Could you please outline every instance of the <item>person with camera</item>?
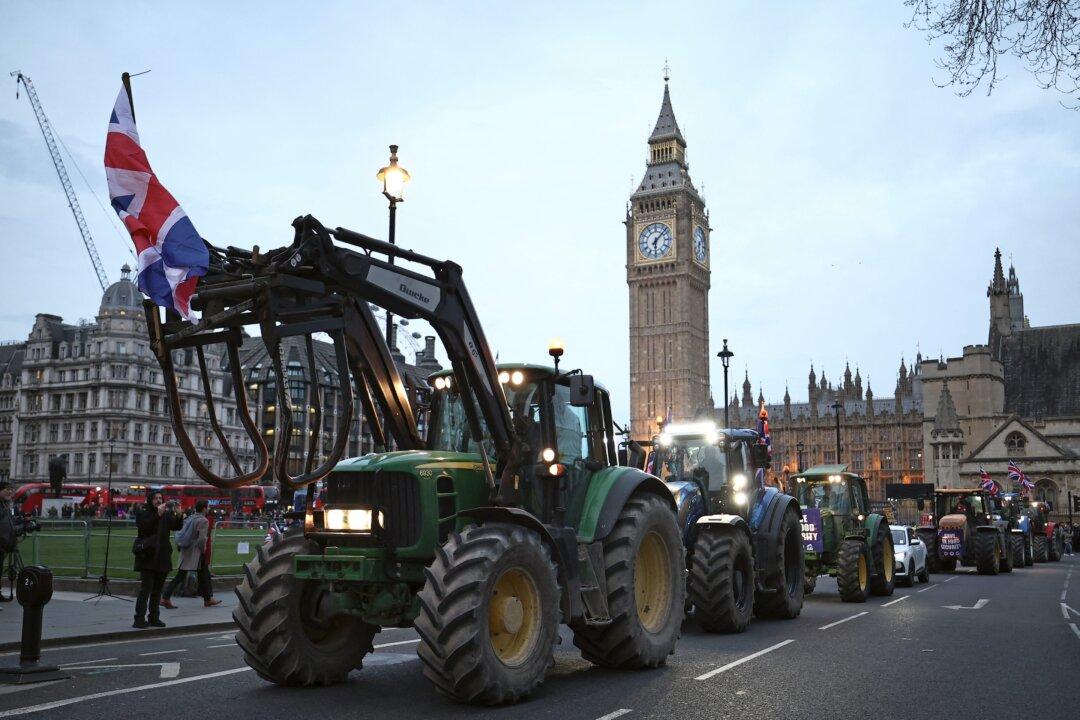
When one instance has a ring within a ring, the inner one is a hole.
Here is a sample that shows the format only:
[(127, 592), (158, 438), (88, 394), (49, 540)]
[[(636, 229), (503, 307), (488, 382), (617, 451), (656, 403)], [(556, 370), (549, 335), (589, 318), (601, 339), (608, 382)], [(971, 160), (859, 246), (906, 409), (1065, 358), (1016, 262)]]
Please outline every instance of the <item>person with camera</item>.
[(10, 482), (0, 482), (0, 571), (1, 573), (10, 561), (10, 555), (17, 551), (18, 539), (18, 534), (13, 515), (12, 501), (14, 489)]
[(170, 533), (181, 528), (182, 520), (175, 501), (166, 502), (161, 491), (152, 491), (145, 504), (136, 509), (137, 536), (132, 549), (135, 556), (134, 569), (139, 573), (141, 586), (136, 602), (133, 628), (166, 627), (159, 617), (161, 594), (167, 577), (172, 568), (172, 547), (170, 541)]

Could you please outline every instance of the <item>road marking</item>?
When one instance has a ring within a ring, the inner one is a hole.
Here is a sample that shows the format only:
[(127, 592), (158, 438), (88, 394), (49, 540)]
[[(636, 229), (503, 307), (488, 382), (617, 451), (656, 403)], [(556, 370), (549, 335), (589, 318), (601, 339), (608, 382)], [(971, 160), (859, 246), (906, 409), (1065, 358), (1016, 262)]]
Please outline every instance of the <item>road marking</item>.
[(903, 601), (910, 598), (910, 595), (905, 595), (898, 598), (888, 602), (884, 603), (881, 607), (887, 607), (892, 605)]
[(415, 643), (420, 641), (419, 637), (414, 639), (380, 644), (372, 646), (374, 649), (378, 649), (388, 647), (397, 646)]
[(960, 576), (952, 576), (952, 577), (945, 579), (947, 580), (942, 581), (943, 583), (952, 581), (953, 580), (958, 579), (956, 578)]
[(822, 626), (817, 629), (821, 630), (826, 630), (846, 622), (868, 614), (868, 611), (864, 611), (848, 617), (847, 617), (835, 622)]
[(212, 649), (232, 647), (237, 647), (237, 643), (235, 641), (230, 643), (207, 646), (206, 645), (206, 649)]
[(795, 639), (789, 639), (732, 662), (708, 672), (695, 678), (695, 680), (705, 680), (738, 666), (749, 661), (792, 643)]
[(633, 711), (630, 709), (620, 709), (613, 712), (600, 717), (595, 720), (613, 720)]
[(1080, 638), (1080, 627), (1079, 629), (1076, 623), (1069, 623), (1069, 625), (1078, 638)]
[(187, 652), (187, 649), (176, 649), (174, 650), (167, 650), (151, 652), (143, 653), (139, 653), (139, 656), (152, 656), (164, 654), (176, 653)]
[(66, 670), (84, 670), (115, 669), (144, 667), (160, 667), (159, 677), (163, 679), (177, 677), (179, 674), (180, 666), (180, 662), (165, 662), (160, 663), (119, 664), (113, 665), (89, 665), (85, 666), (81, 663), (76, 663), (60, 666)]
[(1068, 620), (1069, 617), (1068, 612), (1072, 611), (1071, 612), (1079, 616), (1080, 616), (1080, 612), (1063, 602), (1060, 603), (1064, 619)]
[[(220, 635), (220, 632), (207, 633), (194, 633), (165, 636), (143, 637), (103, 642), (91, 642), (82, 644), (54, 646), (43, 648), (51, 652), (57, 652), (69, 650), (91, 648), (126, 644), (150, 642), (161, 642), (175, 639), (204, 638), (212, 638)], [(0, 653), (0, 657), (20, 655), (19, 649), (7, 652)]]
[(980, 598), (973, 606), (950, 605), (946, 606), (941, 606), (947, 609), (960, 610), (976, 610), (980, 609), (989, 603), (989, 600)]
[(245, 666), (238, 668), (201, 675), (175, 679), (169, 681), (107, 691), (30, 706), (8, 710), (0, 711), (0, 718), (16, 716), (45, 711), (92, 700), (182, 684), (203, 680), (216, 678), (249, 671), (250, 667)]
[(88, 665), (96, 663), (114, 661), (119, 658), (113, 657), (111, 658), (106, 658), (94, 660), (79, 661), (70, 664), (77, 665)]
[(916, 592), (920, 593), (925, 592), (938, 586), (936, 585), (938, 584), (931, 584), (924, 588), (916, 591)]

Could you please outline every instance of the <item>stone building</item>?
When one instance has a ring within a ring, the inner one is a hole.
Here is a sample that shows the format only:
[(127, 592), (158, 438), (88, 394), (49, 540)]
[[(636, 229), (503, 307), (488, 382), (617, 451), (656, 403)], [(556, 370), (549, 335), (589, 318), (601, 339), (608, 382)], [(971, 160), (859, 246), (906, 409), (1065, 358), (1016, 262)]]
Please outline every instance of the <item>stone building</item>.
[(0, 344), (0, 481), (9, 481), (12, 475), (11, 468), (13, 437), (13, 429), (17, 412), (18, 392), (21, 382), (21, 373), (23, 358), (25, 354), (26, 344), (22, 342)]
[(630, 379), (631, 430), (635, 438), (645, 439), (657, 430), (656, 417), (680, 421), (690, 419), (713, 406), (709, 382), (708, 294), (710, 286), (710, 229), (706, 204), (691, 181), (686, 152), (687, 144), (673, 113), (667, 75), (659, 115), (649, 139), (645, 175), (628, 202), (625, 219), (629, 305)]
[[(782, 403), (767, 404), (760, 389), (755, 402), (748, 373), (744, 377), (741, 401), (737, 395), (732, 397), (728, 408), (729, 424), (733, 427), (755, 427), (761, 404), (768, 409), (773, 452), (773, 476), (783, 478), (801, 468), (837, 462), (836, 432), (838, 415), (840, 431), (840, 461), (867, 479), (871, 499), (884, 499), (885, 484), (922, 482), (923, 470), (921, 377), (919, 367), (920, 355), (910, 371), (902, 359), (892, 397), (875, 397), (868, 378), (864, 389), (860, 370), (852, 374), (849, 364), (835, 385), (822, 373), (819, 379), (812, 365), (809, 372), (807, 402), (793, 402), (786, 388)], [(714, 409), (714, 417), (721, 425), (725, 419), (723, 407)]]
[[(174, 438), (161, 369), (149, 348), (139, 291), (125, 265), (120, 280), (105, 290), (95, 321), (70, 324), (54, 314), (38, 314), (26, 343), (0, 345), (0, 480), (6, 466), (11, 478), (20, 482), (48, 482), (48, 462), (56, 456), (66, 459), (68, 482), (105, 482), (111, 464), (114, 484), (184, 484), (198, 481)], [(206, 467), (227, 477), (235, 474), (214, 433), (204, 398), (197, 359), (191, 349), (173, 354), (185, 425)], [(251, 468), (254, 452), (238, 415), (223, 345), (205, 349), (216, 416), (229, 444), (237, 453), (245, 471)], [(276, 398), (273, 375), (264, 346), (258, 338), (249, 338), (241, 350), (242, 373), (254, 419), (272, 450)], [(324, 400), (324, 428), (331, 428), (341, 406), (332, 345), (316, 340), (315, 353)], [(441, 368), (435, 359), (434, 338), (428, 338), (417, 353), (417, 365), (409, 365), (399, 351), (394, 353), (415, 402), (425, 403), (427, 374)], [(310, 407), (309, 369), (301, 338), (290, 338), (285, 342), (287, 373), (294, 402), (301, 408)], [(357, 405), (351, 425), (348, 454), (371, 452), (373, 445)], [(10, 445), (10, 467), (4, 462)], [(297, 435), (296, 448), (298, 453), (302, 439)], [(298, 458), (291, 472), (298, 473)]]
[(945, 487), (971, 487), (977, 484), (981, 467), (1008, 488), (1006, 466), (1013, 459), (1036, 484), (1035, 497), (1053, 502), (1060, 518), (1065, 516), (1069, 492), (1080, 495), (1080, 324), (1032, 327), (1024, 310), (1024, 301), (1015, 267), (1004, 273), (1000, 250), (995, 253), (993, 275), (987, 290), (990, 308), (988, 343), (964, 346), (961, 356), (927, 361), (922, 364), (924, 405), (923, 444), (927, 461), (927, 480)]

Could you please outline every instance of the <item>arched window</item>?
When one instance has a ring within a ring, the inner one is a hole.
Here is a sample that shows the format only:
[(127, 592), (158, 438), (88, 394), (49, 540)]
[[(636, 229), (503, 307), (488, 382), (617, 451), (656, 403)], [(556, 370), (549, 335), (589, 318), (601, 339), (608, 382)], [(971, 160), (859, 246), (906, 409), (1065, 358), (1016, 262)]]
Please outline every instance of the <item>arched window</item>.
[(1007, 436), (1005, 440), (1007, 450), (1010, 454), (1021, 455), (1025, 454), (1027, 441), (1025, 436), (1022, 433), (1014, 431)]
[(1033, 492), (1034, 500), (1048, 502), (1053, 504), (1054, 508), (1058, 509), (1058, 493), (1056, 484), (1047, 478), (1043, 478), (1036, 481)]

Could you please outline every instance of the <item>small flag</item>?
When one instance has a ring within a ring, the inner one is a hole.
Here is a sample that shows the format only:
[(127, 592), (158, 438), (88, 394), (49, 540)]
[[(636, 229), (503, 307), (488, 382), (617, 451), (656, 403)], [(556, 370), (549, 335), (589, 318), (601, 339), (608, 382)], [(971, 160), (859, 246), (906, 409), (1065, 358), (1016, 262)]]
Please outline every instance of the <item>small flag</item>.
[(1021, 492), (1026, 495), (1034, 488), (1034, 483), (1028, 477), (1019, 467), (1015, 461), (1010, 460), (1008, 464), (1008, 476), (1012, 481), (1020, 484)]
[(1000, 491), (1000, 486), (981, 466), (979, 470), (981, 479), (980, 488), (987, 491), (992, 496), (997, 496)]
[(179, 204), (157, 179), (140, 144), (129, 92), (125, 85), (119, 93), (109, 121), (104, 161), (111, 203), (132, 237), (138, 257), (138, 288), (157, 305), (173, 309), (189, 321), (196, 321), (197, 317), (190, 308), (190, 300), (199, 277), (207, 273), (209, 262), (208, 249)]

